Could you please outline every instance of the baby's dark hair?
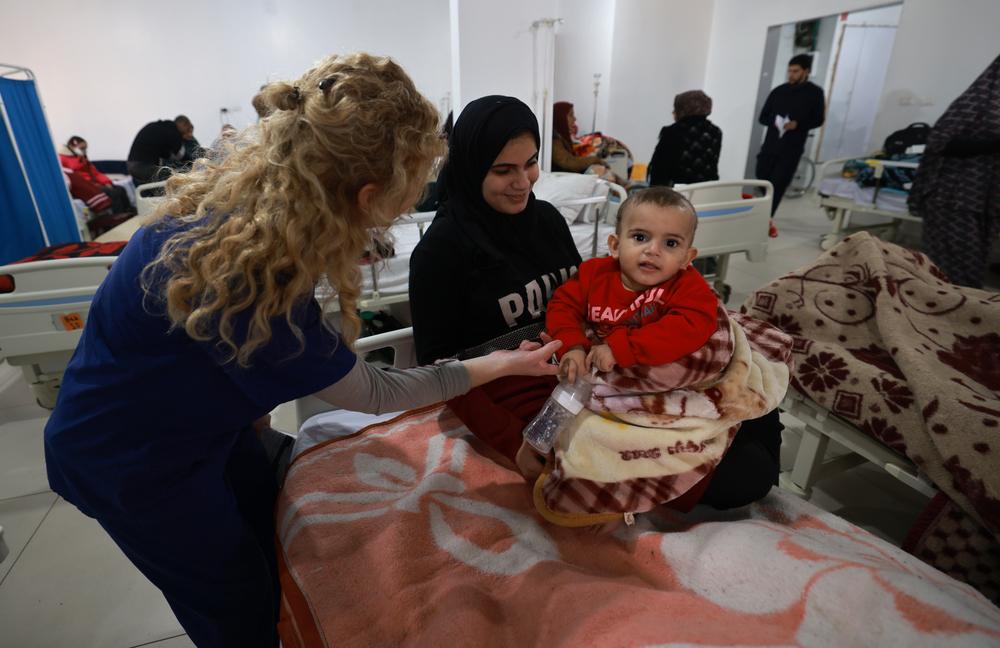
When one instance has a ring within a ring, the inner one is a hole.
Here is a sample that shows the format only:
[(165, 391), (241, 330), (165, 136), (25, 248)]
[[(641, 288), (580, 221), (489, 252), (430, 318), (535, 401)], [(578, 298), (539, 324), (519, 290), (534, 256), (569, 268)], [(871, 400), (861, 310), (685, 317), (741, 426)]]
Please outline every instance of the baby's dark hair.
[(653, 204), (663, 208), (676, 208), (689, 214), (692, 222), (691, 237), (692, 242), (697, 226), (697, 216), (696, 211), (691, 202), (682, 194), (666, 186), (653, 186), (632, 193), (622, 204), (618, 212), (616, 226), (616, 235), (620, 236), (625, 219), (633, 208), (643, 204)]

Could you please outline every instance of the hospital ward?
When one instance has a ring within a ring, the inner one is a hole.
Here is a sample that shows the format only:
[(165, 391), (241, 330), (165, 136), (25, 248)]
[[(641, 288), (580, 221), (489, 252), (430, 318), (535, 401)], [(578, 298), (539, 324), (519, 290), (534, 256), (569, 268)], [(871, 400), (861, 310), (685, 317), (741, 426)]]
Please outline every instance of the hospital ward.
[(44, 1), (4, 4), (0, 38), (0, 648), (645, 647), (1000, 647), (1000, 39), (1000, 4), (994, 0), (296, 0)]

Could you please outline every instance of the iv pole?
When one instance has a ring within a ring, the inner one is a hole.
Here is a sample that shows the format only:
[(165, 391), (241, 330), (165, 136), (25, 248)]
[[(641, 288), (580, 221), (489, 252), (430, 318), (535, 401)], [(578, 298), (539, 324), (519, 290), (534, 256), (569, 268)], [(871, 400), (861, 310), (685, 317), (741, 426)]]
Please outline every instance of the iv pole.
[(591, 133), (597, 132), (596, 125), (596, 121), (598, 105), (598, 99), (601, 73), (594, 73), (594, 103), (592, 123)]

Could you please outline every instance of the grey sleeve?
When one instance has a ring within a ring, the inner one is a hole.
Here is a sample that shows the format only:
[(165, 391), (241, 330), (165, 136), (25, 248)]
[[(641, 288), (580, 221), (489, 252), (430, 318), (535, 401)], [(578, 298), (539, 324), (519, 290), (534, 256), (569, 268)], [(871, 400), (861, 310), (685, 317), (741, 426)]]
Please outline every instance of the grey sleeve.
[(381, 370), (359, 359), (354, 366), (344, 377), (318, 394), (326, 401), (338, 407), (354, 411), (377, 414), (415, 408), (451, 399), (467, 392), (471, 385), (468, 371), (459, 361), (402, 370), (395, 369)]

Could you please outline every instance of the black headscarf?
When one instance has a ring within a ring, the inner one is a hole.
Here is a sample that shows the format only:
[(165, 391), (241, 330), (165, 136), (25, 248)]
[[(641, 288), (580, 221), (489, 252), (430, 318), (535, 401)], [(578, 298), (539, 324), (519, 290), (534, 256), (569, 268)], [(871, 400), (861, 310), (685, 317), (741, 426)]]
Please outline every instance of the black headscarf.
[(536, 200), (532, 192), (524, 210), (517, 214), (504, 214), (493, 209), (483, 198), (482, 184), (495, 159), (510, 140), (523, 133), (530, 133), (538, 146), (540, 139), (537, 119), (527, 105), (515, 98), (497, 95), (491, 95), (475, 100), (466, 106), (455, 123), (449, 141), (449, 153), (447, 162), (439, 178), (441, 206), (435, 220), (451, 218), (478, 247), (498, 260), (509, 258), (512, 250), (532, 240), (537, 223)]

